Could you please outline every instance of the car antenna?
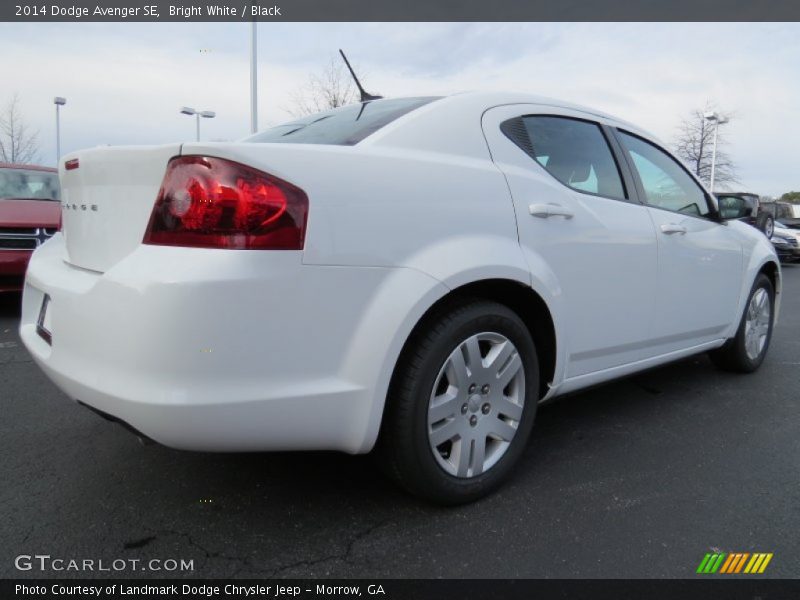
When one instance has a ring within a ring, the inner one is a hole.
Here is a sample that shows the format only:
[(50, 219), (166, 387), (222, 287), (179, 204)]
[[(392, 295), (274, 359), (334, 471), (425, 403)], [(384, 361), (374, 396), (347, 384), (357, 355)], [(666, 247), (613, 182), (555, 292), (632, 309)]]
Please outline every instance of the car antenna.
[(383, 98), (382, 96), (376, 95), (372, 95), (366, 92), (362, 86), (343, 51), (339, 48), (339, 53), (340, 53), (347, 67), (351, 74), (360, 93), (360, 101), (362, 103)]

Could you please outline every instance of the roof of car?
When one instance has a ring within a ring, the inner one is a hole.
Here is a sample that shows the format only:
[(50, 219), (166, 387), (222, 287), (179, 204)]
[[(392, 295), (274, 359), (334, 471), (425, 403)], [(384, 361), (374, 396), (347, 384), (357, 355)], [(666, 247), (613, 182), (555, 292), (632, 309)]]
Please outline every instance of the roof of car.
[(488, 104), (511, 104), (520, 103), (539, 104), (565, 108), (582, 111), (606, 118), (614, 118), (612, 116), (592, 108), (550, 97), (539, 95), (519, 92), (485, 91), (468, 91), (452, 94), (447, 97), (456, 98), (476, 98)]
[(481, 104), (486, 107), (519, 104), (532, 104), (570, 110), (583, 113), (589, 116), (605, 120), (614, 126), (618, 126), (631, 132), (658, 141), (658, 138), (649, 132), (630, 122), (615, 116), (593, 108), (570, 102), (540, 95), (516, 92), (488, 91), (469, 91), (450, 95), (445, 98), (450, 102), (468, 104)]
[(11, 169), (22, 169), (38, 171), (57, 173), (57, 169), (56, 168), (38, 165), (0, 162), (0, 169), (6, 168)]

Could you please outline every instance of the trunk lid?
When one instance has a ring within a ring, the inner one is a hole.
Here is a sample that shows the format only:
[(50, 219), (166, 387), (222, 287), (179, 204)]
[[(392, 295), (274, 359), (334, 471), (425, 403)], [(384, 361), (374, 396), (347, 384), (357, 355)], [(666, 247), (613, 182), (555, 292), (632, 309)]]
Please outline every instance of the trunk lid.
[[(101, 147), (70, 154), (59, 165), (62, 193), (62, 230), (66, 244), (66, 261), (79, 267), (103, 273), (141, 245), (169, 159), (180, 154), (181, 144), (175, 144), (155, 146)], [(65, 170), (64, 162), (78, 159), (77, 169)]]

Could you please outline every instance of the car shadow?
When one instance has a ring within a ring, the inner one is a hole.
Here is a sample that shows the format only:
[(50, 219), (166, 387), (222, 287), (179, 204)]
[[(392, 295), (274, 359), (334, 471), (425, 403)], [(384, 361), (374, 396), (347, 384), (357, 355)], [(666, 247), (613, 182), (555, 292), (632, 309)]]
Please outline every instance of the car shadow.
[[(127, 437), (128, 451), (137, 455), (126, 479), (148, 487), (156, 485), (190, 494), (197, 498), (215, 498), (214, 510), (239, 512), (253, 503), (265, 506), (301, 504), (306, 507), (359, 506), (366, 510), (430, 506), (402, 493), (382, 472), (381, 458), (377, 454), (353, 456), (332, 452), (309, 452), (218, 454), (177, 451), (156, 444), (132, 449), (132, 441)], [(554, 460), (571, 470), (569, 457), (586, 450), (586, 444), (597, 444), (595, 450), (602, 455), (603, 439), (637, 435), (636, 428), (662, 422), (666, 415), (674, 419), (687, 403), (697, 401), (703, 387), (717, 385), (731, 376), (716, 371), (707, 358), (701, 355), (611, 383), (565, 396), (539, 407), (535, 427), (515, 477), (518, 483), (535, 480), (540, 466), (552, 471)], [(126, 436), (120, 427), (112, 427), (114, 436)], [(103, 437), (113, 434), (107, 430)]]

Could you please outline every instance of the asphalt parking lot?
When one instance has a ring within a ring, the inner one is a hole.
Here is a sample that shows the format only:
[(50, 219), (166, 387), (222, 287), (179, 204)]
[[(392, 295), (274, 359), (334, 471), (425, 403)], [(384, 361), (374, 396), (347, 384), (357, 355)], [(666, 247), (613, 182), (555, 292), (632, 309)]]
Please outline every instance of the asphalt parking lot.
[(133, 436), (67, 400), (33, 364), (17, 335), (19, 296), (0, 297), (0, 577), (84, 576), (92, 573), (19, 571), (13, 565), (18, 554), (42, 554), (68, 559), (193, 559), (193, 572), (121, 571), (117, 576), (256, 577), (593, 577), (626, 578), (691, 577), (706, 552), (774, 552), (765, 576), (800, 578), (800, 280), (800, 266), (785, 266), (782, 312), (765, 365), (753, 376), (719, 373), (703, 355), (553, 402), (540, 409), (534, 435), (515, 478), (497, 494), (478, 503), (454, 509), (432, 507), (407, 496), (378, 475), (370, 459), (330, 453), (217, 455), (180, 452), (154, 445), (142, 446)]

